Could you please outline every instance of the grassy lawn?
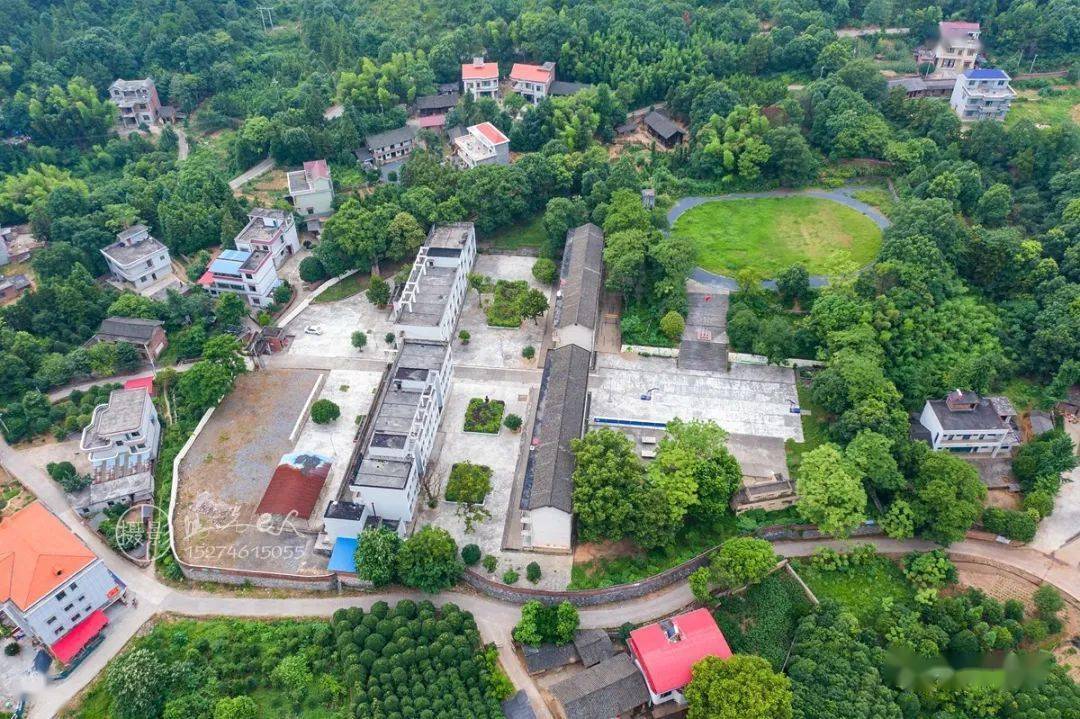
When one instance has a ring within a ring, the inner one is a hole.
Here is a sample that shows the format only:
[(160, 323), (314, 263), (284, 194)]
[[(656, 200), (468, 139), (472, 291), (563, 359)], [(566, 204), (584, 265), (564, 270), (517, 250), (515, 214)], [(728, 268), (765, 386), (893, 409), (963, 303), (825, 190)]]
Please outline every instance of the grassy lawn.
[(1011, 127), (1022, 120), (1030, 120), (1036, 124), (1055, 125), (1063, 125), (1070, 121), (1080, 124), (1080, 88), (1075, 87), (1051, 97), (1039, 96), (1036, 92), (1024, 91), (1012, 104), (1006, 120), (1006, 126)]
[(850, 610), (862, 621), (866, 621), (880, 605), (882, 598), (891, 597), (899, 604), (910, 605), (914, 597), (914, 591), (907, 581), (898, 565), (886, 557), (877, 556), (868, 565), (853, 567), (846, 571), (820, 570), (812, 567), (809, 560), (799, 560), (793, 563), (798, 573), (819, 600), (832, 599)]
[(697, 248), (696, 263), (708, 271), (731, 275), (749, 267), (770, 277), (795, 263), (802, 263), (813, 274), (827, 273), (837, 260), (846, 260), (860, 267), (872, 261), (881, 246), (882, 233), (871, 220), (852, 209), (832, 201), (809, 197), (784, 197), (710, 202), (689, 210), (676, 221), (673, 232), (688, 238)]
[(852, 194), (853, 198), (879, 209), (885, 216), (890, 216), (895, 203), (887, 189), (881, 188), (874, 188), (870, 189), (856, 191)]
[(532, 218), (501, 229), (489, 235), (482, 236), (478, 238), (480, 242), (496, 250), (515, 250), (526, 247), (533, 248), (538, 248), (546, 241), (546, 236), (543, 226), (543, 213), (539, 213)]
[(347, 277), (328, 289), (324, 292), (313, 299), (313, 303), (327, 303), (345, 299), (367, 289), (370, 278), (369, 275), (358, 272)]
[(796, 383), (800, 407), (804, 412), (801, 417), (804, 440), (801, 444), (789, 439), (785, 443), (785, 447), (789, 471), (793, 477), (797, 476), (797, 470), (801, 462), (803, 454), (812, 450), (829, 440), (828, 433), (828, 423), (823, 409), (812, 402), (809, 388), (801, 381)]

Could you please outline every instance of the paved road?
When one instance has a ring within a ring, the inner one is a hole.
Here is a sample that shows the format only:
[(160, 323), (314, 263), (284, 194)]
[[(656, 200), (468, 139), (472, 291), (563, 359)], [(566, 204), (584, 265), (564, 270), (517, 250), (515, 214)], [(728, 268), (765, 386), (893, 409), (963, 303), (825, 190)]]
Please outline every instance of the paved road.
[(189, 154), (189, 145), (185, 130), (181, 125), (174, 125), (173, 128), (177, 135), (178, 139), (178, 160), (185, 160)]
[[(144, 377), (159, 372), (166, 367), (145, 367), (140, 371), (124, 375), (98, 379), (65, 386), (48, 393), (49, 401), (53, 403), (66, 398), (74, 391), (79, 390), (84, 392), (94, 385), (124, 383), (129, 380)], [(193, 360), (168, 366), (178, 372), (184, 372), (194, 363)]]
[[(745, 193), (735, 193), (717, 196), (697, 196), (680, 198), (667, 213), (668, 227), (673, 227), (677, 219), (684, 213), (694, 207), (711, 202), (798, 196), (806, 196), (835, 201), (853, 209), (868, 217), (882, 230), (887, 229), (892, 223), (878, 209), (853, 197), (854, 192), (870, 188), (854, 184), (833, 190), (808, 189), (804, 190), (779, 190)], [(689, 278), (715, 290), (735, 291), (739, 288), (734, 278), (707, 271), (699, 267), (694, 267)], [(812, 275), (809, 280), (812, 287), (822, 287), (828, 284), (828, 277), (823, 275)], [(762, 286), (769, 289), (776, 289), (775, 281), (763, 280)]]
[(229, 181), (229, 185), (230, 189), (235, 191), (251, 180), (273, 169), (275, 165), (273, 158), (267, 158)]

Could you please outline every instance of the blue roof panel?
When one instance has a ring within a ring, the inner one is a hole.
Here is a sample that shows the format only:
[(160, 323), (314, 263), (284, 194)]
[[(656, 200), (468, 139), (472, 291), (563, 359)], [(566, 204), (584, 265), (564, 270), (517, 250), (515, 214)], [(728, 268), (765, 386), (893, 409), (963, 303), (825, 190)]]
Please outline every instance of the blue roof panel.
[(985, 80), (992, 79), (1009, 79), (1007, 74), (1003, 71), (998, 69), (976, 69), (967, 71), (964, 74), (967, 79)]
[(220, 259), (229, 260), (237, 262), (243, 262), (251, 255), (250, 251), (228, 249), (222, 251), (219, 256)]
[(329, 562), (328, 569), (333, 572), (356, 573), (356, 566), (354, 557), (358, 542), (357, 538), (345, 537), (338, 537), (334, 544)]

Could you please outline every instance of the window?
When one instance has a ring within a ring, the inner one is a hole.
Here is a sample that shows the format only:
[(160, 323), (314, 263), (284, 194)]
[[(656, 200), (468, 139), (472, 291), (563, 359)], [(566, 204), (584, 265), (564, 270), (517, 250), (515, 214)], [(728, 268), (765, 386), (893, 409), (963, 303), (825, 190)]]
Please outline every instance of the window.
[(56, 622), (57, 618), (56, 616), (53, 616), (46, 620), (46, 625), (50, 625)]
[(61, 591), (57, 593), (56, 598), (58, 601), (62, 600), (67, 596), (66, 591)]
[(70, 603), (66, 606), (65, 606), (63, 611), (68, 612), (72, 609), (73, 609), (74, 605), (73, 603)]
[(67, 591), (72, 591), (76, 589), (78, 585), (74, 582), (73, 582), (68, 586)]
[(54, 634), (55, 636), (59, 636), (63, 634), (65, 630), (63, 626), (59, 626), (55, 631)]
[(80, 595), (77, 599), (78, 602), (84, 602), (85, 600), (85, 595)]
[(81, 617), (81, 613), (77, 613), (73, 615), (72, 615), (71, 619), (74, 623), (74, 621), (78, 621)]

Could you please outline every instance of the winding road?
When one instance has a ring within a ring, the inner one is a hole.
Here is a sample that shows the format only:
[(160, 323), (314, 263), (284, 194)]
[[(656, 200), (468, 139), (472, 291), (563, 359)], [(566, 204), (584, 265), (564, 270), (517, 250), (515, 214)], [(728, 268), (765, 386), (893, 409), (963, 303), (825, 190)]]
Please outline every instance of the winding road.
[[(512, 648), (510, 634), (519, 617), (519, 606), (470, 593), (449, 590), (434, 597), (405, 589), (351, 595), (274, 598), (251, 596), (224, 588), (217, 592), (176, 588), (160, 582), (151, 569), (142, 569), (117, 556), (70, 508), (61, 489), (41, 470), (0, 438), (0, 465), (26, 486), (103, 560), (138, 599), (138, 607), (116, 607), (102, 644), (65, 680), (49, 684), (47, 691), (40, 691), (32, 700), (29, 716), (35, 719), (52, 717), (93, 679), (153, 615), (166, 612), (184, 616), (305, 617), (327, 617), (340, 608), (355, 606), (367, 608), (378, 601), (428, 598), (438, 604), (452, 602), (473, 613), (484, 641), (497, 643), (504, 666), (516, 686), (525, 689), (539, 718), (551, 716)], [(998, 562), (1043, 579), (1080, 601), (1080, 573), (1077, 568), (1034, 550), (980, 541), (965, 541), (950, 546), (950, 553), (972, 556)], [(619, 626), (626, 622), (640, 623), (676, 612), (694, 601), (685, 581), (658, 592), (633, 600), (580, 610), (582, 628), (606, 628)], [(773, 543), (777, 552), (784, 556), (806, 556), (819, 546), (843, 547), (844, 542), (829, 540), (787, 541)], [(933, 544), (920, 540), (899, 541), (876, 537), (871, 540), (882, 552), (896, 553), (933, 548)]]
[[(715, 196), (696, 196), (680, 198), (667, 213), (668, 226), (673, 228), (677, 219), (683, 214), (694, 207), (711, 202), (801, 196), (805, 196), (834, 201), (855, 210), (872, 220), (880, 229), (885, 230), (891, 225), (890, 220), (876, 208), (853, 197), (855, 192), (872, 188), (862, 185), (848, 185), (834, 190), (809, 189), (803, 190), (778, 190), (744, 193), (737, 193)], [(689, 278), (715, 290), (735, 291), (739, 288), (734, 278), (707, 271), (700, 267), (694, 267)], [(811, 287), (822, 287), (828, 284), (828, 277), (824, 275), (811, 275), (810, 280)], [(763, 280), (762, 286), (769, 289), (776, 289), (775, 281)]]

